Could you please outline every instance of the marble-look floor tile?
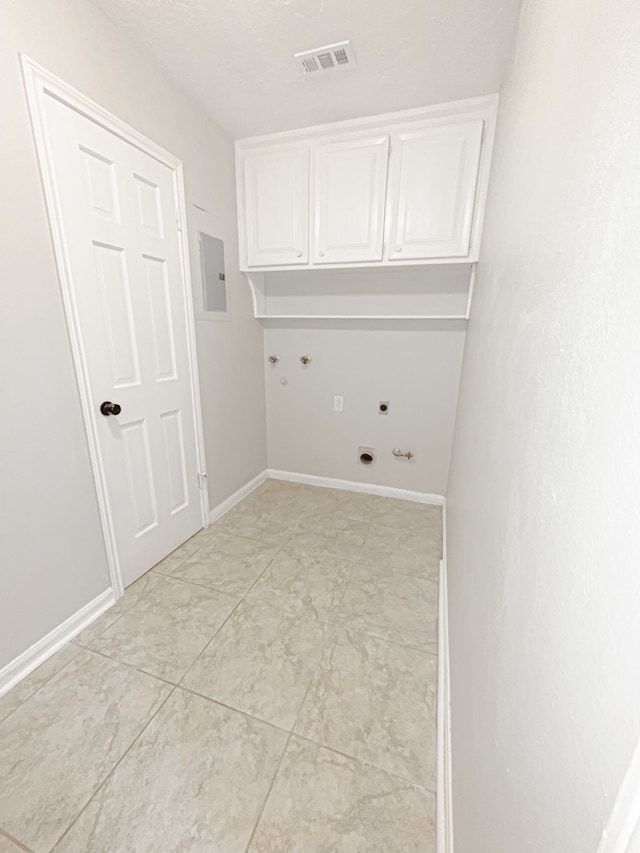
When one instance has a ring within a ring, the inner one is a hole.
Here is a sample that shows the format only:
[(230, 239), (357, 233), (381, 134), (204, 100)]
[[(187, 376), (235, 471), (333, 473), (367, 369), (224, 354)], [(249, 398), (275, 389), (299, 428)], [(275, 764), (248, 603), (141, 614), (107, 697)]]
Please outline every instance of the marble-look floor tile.
[(311, 488), (304, 483), (293, 483), (288, 480), (278, 480), (270, 477), (259, 485), (258, 488), (252, 491), (250, 497), (261, 497), (267, 493), (271, 495), (282, 494), (303, 494)]
[(307, 488), (303, 490), (287, 490), (265, 491), (258, 494), (252, 494), (247, 500), (247, 504), (258, 514), (286, 526), (292, 526), (309, 515), (319, 514), (320, 509), (325, 507), (332, 502), (330, 496), (319, 497), (314, 493), (326, 491), (321, 489), (312, 489)]
[(81, 650), (79, 646), (69, 643), (58, 651), (20, 682), (0, 699), (0, 722), (5, 719), (21, 705), (32, 695), (68, 664)]
[(135, 851), (139, 853), (172, 853), (179, 850), (194, 853), (238, 853), (244, 851), (285, 747), (286, 733), (184, 691), (177, 689), (56, 849), (56, 853)]
[(360, 562), (372, 572), (395, 573), (429, 578), (437, 581), (442, 550), (441, 535), (428, 528), (421, 531), (390, 527), (373, 523), (370, 528), (360, 555)]
[(172, 578), (160, 578), (160, 582), (116, 622), (90, 644), (95, 650), (172, 682), (177, 683), (237, 604), (238, 599), (221, 592)]
[(355, 559), (361, 552), (369, 527), (367, 523), (355, 521), (347, 518), (312, 516), (301, 521), (297, 526), (294, 533), (286, 542), (286, 551), (294, 555), (320, 554), (329, 554), (341, 557), (345, 559)]
[(153, 567), (154, 571), (164, 574), (168, 574), (167, 567), (170, 565), (174, 567), (197, 552), (209, 539), (214, 532), (213, 526), (202, 529)]
[(316, 742), (377, 766), (435, 791), (436, 771), (436, 712), (437, 662), (435, 657), (427, 653), (352, 631), (336, 630), (336, 641), (328, 644), (305, 700), (295, 727), (296, 732)]
[(324, 851), (334, 853), (436, 853), (434, 794), (376, 768), (365, 765), (324, 748), (293, 737), (290, 742), (250, 847), (251, 853), (281, 853), (285, 851)]
[(380, 496), (363, 493), (351, 492), (346, 490), (340, 492), (337, 509), (337, 514), (340, 516), (369, 523), (374, 519), (384, 505), (386, 499)]
[(206, 544), (215, 531), (210, 524), (207, 528), (203, 528), (174, 551), (173, 554), (184, 553), (190, 556)]
[(275, 508), (269, 508), (253, 500), (249, 497), (233, 508), (210, 526), (209, 530), (261, 541), (266, 544), (280, 545), (291, 535), (291, 531), (297, 520), (297, 516), (292, 519), (283, 517), (282, 513)]
[(292, 727), (322, 651), (325, 629), (316, 622), (288, 615), (261, 603), (250, 604), (243, 602), (195, 663), (182, 682), (185, 687), (285, 729)]
[(279, 547), (264, 544), (255, 540), (241, 538), (220, 533), (216, 533), (210, 537), (206, 544), (171, 573), (174, 577), (184, 579), (228, 593), (235, 596), (243, 596), (250, 588), (276, 555)]
[(296, 556), (288, 553), (285, 545), (283, 550), (278, 554), (247, 596), (249, 602), (263, 602), (290, 614), (325, 622), (330, 622), (335, 618), (338, 607), (343, 597), (352, 568), (350, 563), (342, 558), (324, 554), (307, 554), (303, 556)]
[(0, 827), (38, 853), (49, 851), (169, 694), (171, 688), (157, 679), (84, 649), (65, 667), (0, 725)]
[(191, 556), (183, 553), (177, 554), (174, 553), (166, 557), (152, 568), (153, 573), (169, 576), (187, 560)]
[(399, 643), (412, 646), (436, 654), (438, 639), (438, 585), (430, 580), (406, 575), (379, 575), (372, 577), (360, 567), (355, 570), (347, 589), (337, 616), (338, 621), (346, 627)]
[(104, 631), (115, 623), (126, 612), (143, 598), (163, 580), (154, 571), (148, 571), (127, 588), (115, 604), (85, 629), (73, 641), (82, 646), (90, 647), (92, 642), (98, 638)]
[(390, 498), (382, 498), (380, 503), (373, 507), (369, 520), (384, 525), (419, 532), (429, 528), (437, 537), (441, 538), (442, 532), (442, 506)]

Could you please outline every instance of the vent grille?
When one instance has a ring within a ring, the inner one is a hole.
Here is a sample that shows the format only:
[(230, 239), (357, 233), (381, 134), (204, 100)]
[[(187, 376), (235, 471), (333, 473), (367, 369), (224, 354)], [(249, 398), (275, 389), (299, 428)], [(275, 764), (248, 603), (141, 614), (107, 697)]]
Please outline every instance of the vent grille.
[(339, 43), (295, 54), (295, 58), (299, 63), (304, 75), (318, 75), (328, 72), (356, 66), (356, 62), (352, 47), (349, 41)]

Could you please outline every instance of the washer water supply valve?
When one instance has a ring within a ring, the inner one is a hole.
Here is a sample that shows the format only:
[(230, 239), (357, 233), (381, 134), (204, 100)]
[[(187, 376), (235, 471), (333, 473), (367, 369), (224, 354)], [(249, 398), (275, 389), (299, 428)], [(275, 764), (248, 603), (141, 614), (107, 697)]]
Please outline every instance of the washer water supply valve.
[(392, 452), (395, 457), (400, 458), (406, 458), (410, 461), (414, 456), (413, 452), (409, 451), (404, 452), (399, 448), (395, 448)]

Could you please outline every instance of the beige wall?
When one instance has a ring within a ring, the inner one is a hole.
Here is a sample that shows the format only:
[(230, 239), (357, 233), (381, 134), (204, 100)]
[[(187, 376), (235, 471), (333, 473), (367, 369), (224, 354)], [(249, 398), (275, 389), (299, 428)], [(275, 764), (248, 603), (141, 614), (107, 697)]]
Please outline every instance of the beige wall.
[[(465, 328), (452, 329), (452, 324), (443, 322), (440, 327), (421, 331), (402, 321), (397, 328), (367, 328), (365, 322), (348, 329), (266, 329), (265, 334), (265, 356), (276, 353), (281, 361), (266, 367), (268, 455), (270, 468), (444, 495), (446, 489)], [(377, 461), (369, 468), (358, 463), (358, 446), (374, 447)], [(396, 446), (416, 454), (411, 461), (395, 458), (391, 452)], [(344, 413), (333, 412), (333, 396), (344, 396)], [(378, 402), (390, 401), (389, 415), (378, 415)], [(312, 362), (304, 369), (298, 360), (302, 354), (311, 354)], [(288, 384), (283, 386), (279, 379), (288, 377)]]
[[(188, 204), (196, 203), (225, 220), (235, 235), (234, 157), (232, 140), (116, 30), (94, 6), (84, 0), (3, 0), (0, 24), (0, 157), (3, 167), (0, 213), (0, 359), (3, 369), (0, 429), (0, 522), (2, 553), (0, 568), (0, 668), (109, 586), (108, 574), (92, 478), (38, 170), (17, 54), (26, 54), (183, 160)], [(197, 330), (211, 503), (216, 505), (266, 466), (261, 328), (251, 319), (248, 290), (237, 271), (235, 237), (226, 252), (232, 323), (199, 323)]]
[(640, 16), (636, 0), (525, 0), (515, 54), (502, 95), (482, 256), (464, 358), (448, 500), (455, 853), (594, 853), (640, 729)]

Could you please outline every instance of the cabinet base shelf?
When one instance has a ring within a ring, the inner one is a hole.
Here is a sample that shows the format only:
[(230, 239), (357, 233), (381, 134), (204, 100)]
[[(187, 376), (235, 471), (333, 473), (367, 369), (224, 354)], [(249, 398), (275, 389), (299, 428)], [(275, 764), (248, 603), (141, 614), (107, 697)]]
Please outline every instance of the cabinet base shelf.
[(297, 274), (245, 274), (252, 291), (255, 318), (259, 320), (345, 322), (421, 321), (426, 322), (460, 323), (469, 320), (475, 275), (475, 264), (462, 268), (443, 268), (429, 272), (414, 270), (391, 274), (380, 271), (374, 273), (347, 271), (322, 274), (317, 273)]
[(258, 314), (255, 319), (264, 320), (319, 320), (326, 321), (337, 320), (341, 321), (345, 320), (350, 321), (399, 321), (406, 320), (410, 321), (414, 320), (429, 321), (466, 321), (470, 318), (465, 315), (326, 315), (314, 314), (312, 315)]

